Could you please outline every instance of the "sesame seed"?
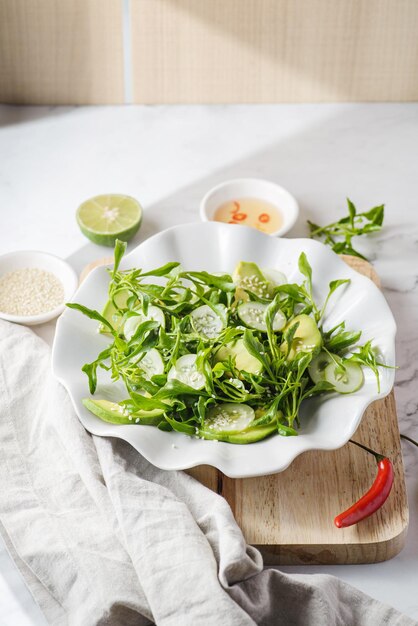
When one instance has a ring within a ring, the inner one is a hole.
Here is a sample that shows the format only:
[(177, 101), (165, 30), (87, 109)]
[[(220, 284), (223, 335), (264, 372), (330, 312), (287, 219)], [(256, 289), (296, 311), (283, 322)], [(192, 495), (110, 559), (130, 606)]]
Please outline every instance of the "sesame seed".
[(62, 283), (55, 275), (50, 272), (36, 268), (25, 268), (6, 273), (0, 279), (0, 310), (4, 313), (14, 315), (29, 316), (41, 314), (52, 310), (64, 302), (64, 289)]

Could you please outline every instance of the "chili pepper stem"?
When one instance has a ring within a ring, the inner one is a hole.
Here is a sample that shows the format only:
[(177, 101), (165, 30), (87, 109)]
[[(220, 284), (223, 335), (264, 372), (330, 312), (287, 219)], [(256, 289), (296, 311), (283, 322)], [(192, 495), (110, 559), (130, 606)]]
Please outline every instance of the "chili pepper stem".
[(418, 442), (406, 435), (402, 434), (400, 434), (400, 438), (401, 438), (408, 441), (414, 445), (418, 447)]
[(376, 452), (363, 444), (362, 444), (351, 439), (349, 441), (354, 444), (366, 451), (374, 456), (377, 462), (379, 462), (386, 458), (385, 456)]

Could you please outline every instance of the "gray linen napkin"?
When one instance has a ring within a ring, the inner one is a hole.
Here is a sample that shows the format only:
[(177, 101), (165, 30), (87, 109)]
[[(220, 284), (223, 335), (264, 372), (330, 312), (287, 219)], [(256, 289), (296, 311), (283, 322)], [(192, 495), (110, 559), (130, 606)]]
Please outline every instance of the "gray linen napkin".
[(183, 472), (164, 472), (150, 465), (131, 446), (120, 440), (90, 436), (79, 423), (64, 389), (50, 374), (50, 352), (48, 346), (28, 329), (0, 321), (0, 531), (30, 590), (51, 624), (81, 626), (102, 625), (122, 626), (155, 624), (165, 626), (330, 625), (350, 626), (411, 625), (415, 622), (332, 577), (319, 575), (285, 575), (276, 570), (264, 570), (259, 552), (247, 545), (226, 501), (203, 486)]

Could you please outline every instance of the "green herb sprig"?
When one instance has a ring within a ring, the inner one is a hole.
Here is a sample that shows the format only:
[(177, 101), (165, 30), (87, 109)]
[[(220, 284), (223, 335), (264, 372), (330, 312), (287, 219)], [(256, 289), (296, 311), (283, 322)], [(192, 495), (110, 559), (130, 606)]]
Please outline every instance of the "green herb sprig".
[(365, 235), (381, 230), (384, 218), (384, 205), (380, 205), (362, 213), (357, 213), (356, 207), (351, 200), (347, 198), (348, 211), (348, 215), (338, 221), (325, 226), (320, 226), (308, 220), (311, 238), (322, 240), (326, 244), (331, 246), (332, 250), (338, 254), (345, 254), (355, 256), (367, 260), (367, 258), (354, 248), (352, 241), (353, 237)]

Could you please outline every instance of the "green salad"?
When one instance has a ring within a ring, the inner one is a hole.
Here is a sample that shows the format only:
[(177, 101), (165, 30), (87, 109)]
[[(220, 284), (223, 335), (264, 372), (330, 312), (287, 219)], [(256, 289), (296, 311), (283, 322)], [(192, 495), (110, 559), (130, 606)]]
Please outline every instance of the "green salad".
[(363, 365), (374, 371), (379, 388), (379, 363), (371, 341), (359, 346), (361, 331), (346, 329), (344, 321), (326, 332), (322, 326), (325, 310), (334, 293), (349, 283), (348, 279), (331, 281), (326, 301), (318, 304), (313, 297), (312, 270), (304, 252), (299, 257), (299, 269), (304, 278), (302, 284), (289, 283), (282, 272), (261, 268), (251, 262), (240, 262), (232, 274), (211, 274), (205, 271), (185, 271), (176, 261), (147, 272), (140, 269), (118, 270), (127, 244), (117, 241), (115, 247), (115, 264), (110, 272), (109, 298), (101, 313), (76, 303), (67, 304), (98, 323), (100, 332), (110, 337), (104, 348), (93, 362), (85, 364), (82, 369), (88, 377), (90, 394), (96, 394), (98, 370), (108, 370), (113, 381), (123, 381), (127, 397), (118, 403), (90, 397), (83, 400), (84, 405), (102, 420), (116, 424), (149, 425), (167, 431), (175, 430), (190, 436), (239, 444), (252, 443), (274, 434), (285, 436), (297, 435), (299, 408), (305, 399), (321, 393), (354, 393), (364, 384)]

